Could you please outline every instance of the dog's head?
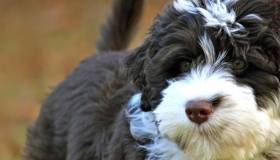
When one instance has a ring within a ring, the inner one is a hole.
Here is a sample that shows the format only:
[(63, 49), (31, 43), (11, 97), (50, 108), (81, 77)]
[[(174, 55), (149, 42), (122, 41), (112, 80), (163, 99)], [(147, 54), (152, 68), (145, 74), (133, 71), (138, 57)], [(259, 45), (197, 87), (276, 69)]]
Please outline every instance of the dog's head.
[(184, 151), (196, 159), (242, 159), (253, 156), (273, 143), (274, 139), (280, 136), (280, 45), (280, 41), (269, 26), (268, 21), (271, 11), (265, 4), (257, 0), (175, 0), (173, 4), (167, 8), (164, 14), (156, 19), (149, 36), (144, 43), (128, 60), (129, 72), (135, 83), (142, 92), (141, 106), (144, 111), (151, 111), (155, 114), (158, 124), (159, 131), (173, 141)]

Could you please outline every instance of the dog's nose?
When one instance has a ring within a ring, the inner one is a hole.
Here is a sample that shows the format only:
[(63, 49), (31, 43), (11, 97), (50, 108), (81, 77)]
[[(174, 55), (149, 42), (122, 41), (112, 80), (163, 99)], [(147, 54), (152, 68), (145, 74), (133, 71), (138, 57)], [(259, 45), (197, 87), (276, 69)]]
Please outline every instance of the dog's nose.
[(201, 124), (207, 121), (210, 116), (213, 112), (214, 110), (212, 102), (204, 101), (192, 101), (187, 103), (186, 109), (185, 111), (189, 119), (193, 122), (199, 124)]

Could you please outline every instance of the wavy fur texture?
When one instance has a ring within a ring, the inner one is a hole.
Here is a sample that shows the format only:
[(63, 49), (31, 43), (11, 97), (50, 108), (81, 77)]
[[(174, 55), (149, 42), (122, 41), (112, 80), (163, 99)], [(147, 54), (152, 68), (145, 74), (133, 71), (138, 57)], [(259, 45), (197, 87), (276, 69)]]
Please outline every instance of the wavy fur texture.
[[(159, 132), (169, 140), (175, 143), (180, 149), (178, 156), (182, 152), (193, 160), (234, 160), (261, 159), (270, 160), (279, 159), (279, 147), (280, 127), (279, 123), (280, 75), (280, 43), (274, 28), (270, 27), (271, 8), (262, 0), (175, 0), (173, 4), (167, 8), (163, 15), (157, 18), (146, 41), (128, 59), (129, 73), (142, 94), (140, 106), (143, 111), (152, 112), (155, 117)], [(194, 100), (202, 100), (215, 103), (215, 111), (208, 121), (200, 125), (194, 123), (185, 115), (186, 104)], [(218, 99), (218, 103), (214, 100)]]
[[(43, 105), (39, 116), (34, 124), (29, 128), (24, 156), (24, 160), (167, 160), (280, 160), (280, 44), (277, 27), (278, 23), (277, 18), (276, 5), (268, 5), (267, 1), (261, 0), (176, 0), (168, 6), (162, 15), (156, 18), (148, 36), (141, 46), (134, 50), (130, 56), (125, 52), (113, 52), (125, 49), (141, 12), (138, 8), (144, 2), (140, 0), (116, 0), (111, 16), (104, 28), (98, 47), (100, 54), (85, 59), (49, 96)], [(200, 125), (191, 121), (185, 113), (188, 103), (195, 100), (202, 100), (211, 103), (215, 108), (213, 113), (209, 119)]]

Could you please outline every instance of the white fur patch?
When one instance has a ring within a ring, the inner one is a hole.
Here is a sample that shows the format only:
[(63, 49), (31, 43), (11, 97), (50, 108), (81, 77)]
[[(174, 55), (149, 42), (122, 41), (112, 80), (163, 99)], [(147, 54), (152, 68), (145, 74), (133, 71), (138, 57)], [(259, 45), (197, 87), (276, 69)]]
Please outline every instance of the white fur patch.
[(214, 68), (218, 66), (223, 67), (224, 65), (223, 60), (226, 55), (226, 53), (225, 51), (219, 54), (218, 53), (219, 57), (216, 57), (216, 54), (214, 46), (212, 41), (206, 33), (200, 38), (200, 45), (204, 52), (205, 57), (206, 61), (206, 64), (212, 65), (212, 68)]
[[(175, 0), (173, 4), (174, 8), (178, 11), (181, 12), (187, 12), (193, 14), (199, 14), (204, 17), (206, 27), (215, 27), (213, 28), (219, 27), (223, 29), (229, 36), (239, 36), (237, 37), (243, 36), (241, 31), (245, 30), (244, 26), (236, 21), (236, 12), (232, 9), (232, 5), (236, 3), (237, 0), (204, 0), (205, 6), (204, 8), (197, 0)], [(258, 16), (255, 14), (250, 14), (245, 16), (241, 19), (253, 19), (261, 21), (262, 19)]]
[[(179, 81), (170, 82), (169, 86), (163, 92), (163, 98), (161, 103), (157, 107), (154, 112), (159, 123), (159, 130), (162, 134), (166, 134), (170, 139), (175, 141), (183, 149), (185, 153), (196, 159), (210, 160), (217, 159), (226, 159), (237, 160), (249, 158), (252, 158), (258, 151), (260, 144), (265, 144), (271, 125), (269, 116), (265, 112), (257, 111), (257, 106), (252, 89), (245, 86), (238, 86), (234, 81), (229, 73), (220, 69), (220, 70), (213, 71), (209, 65), (207, 65), (198, 69), (192, 70), (192, 72)], [(188, 102), (194, 100), (210, 100), (218, 95), (226, 97), (208, 121), (199, 126), (189, 120), (185, 113), (185, 107)], [(202, 150), (204, 154), (200, 154)]]
[(173, 4), (173, 5), (176, 10), (181, 12), (186, 11), (190, 13), (194, 13), (193, 14), (197, 13), (197, 6), (199, 6), (199, 2), (196, 0), (175, 0)]
[(160, 134), (156, 125), (155, 118), (152, 112), (142, 112), (140, 108), (141, 93), (134, 95), (131, 99), (128, 104), (127, 112), (126, 114), (130, 121), (130, 131), (135, 139), (142, 141), (142, 140), (147, 138), (149, 139), (158, 138), (156, 137)]
[[(200, 44), (205, 54), (206, 60), (204, 64), (199, 64), (183, 77), (179, 79), (169, 81), (169, 85), (162, 93), (163, 97), (161, 102), (154, 111), (156, 119), (159, 123), (159, 132), (165, 135), (177, 144), (183, 151), (186, 154), (195, 160), (214, 160), (219, 159), (223, 160), (227, 159), (232, 160), (262, 159), (264, 152), (274, 156), (278, 156), (276, 151), (279, 151), (280, 129), (280, 121), (278, 116), (279, 112), (279, 95), (275, 95), (275, 100), (269, 104), (268, 110), (259, 110), (255, 98), (253, 91), (250, 87), (243, 85), (241, 86), (235, 82), (234, 77), (222, 62), (224, 55), (215, 58), (215, 49), (209, 37), (206, 34), (200, 38)], [(217, 96), (225, 97), (224, 98), (208, 121), (200, 125), (198, 125), (190, 121), (185, 113), (187, 103), (194, 100), (211, 100)]]
[(128, 106), (126, 114), (129, 119), (130, 127), (130, 131), (133, 137), (137, 140), (141, 142), (147, 140), (151, 142), (145, 145), (139, 145), (139, 147), (144, 148), (148, 153), (146, 157), (146, 160), (190, 160), (178, 147), (175, 143), (171, 141), (166, 138), (158, 131), (157, 124), (154, 114), (151, 112), (142, 112), (140, 108), (140, 104), (141, 94), (137, 94), (133, 96), (128, 104)]
[[(250, 160), (267, 160), (269, 156), (275, 159), (280, 157), (280, 95), (274, 95), (274, 100), (267, 100), (268, 110), (259, 110), (256, 101), (253, 89), (245, 85), (241, 85), (236, 82), (233, 76), (223, 63), (225, 53), (218, 57), (215, 57), (215, 49), (209, 37), (206, 34), (200, 38), (200, 44), (205, 54), (205, 63), (194, 66), (190, 72), (178, 79), (170, 80), (167, 88), (162, 91), (162, 99), (160, 104), (152, 112), (142, 112), (140, 106), (141, 94), (137, 94), (132, 97), (128, 104), (127, 115), (130, 125), (130, 131), (132, 135), (137, 141), (144, 142), (149, 142), (139, 146), (148, 152), (145, 160)], [(190, 121), (185, 113), (187, 103), (194, 100), (211, 100), (218, 96), (224, 97), (221, 102), (207, 122), (198, 125)]]
[[(280, 120), (270, 120), (268, 116), (264, 112), (252, 111), (252, 108), (246, 109), (250, 103), (244, 104), (243, 109), (238, 108), (238, 106), (219, 106), (224, 108), (220, 110), (215, 114), (216, 118), (212, 117), (209, 123), (199, 127), (189, 121), (184, 114), (184, 110), (181, 110), (179, 102), (183, 96), (177, 96), (182, 94), (183, 89), (179, 89), (175, 97), (170, 97), (168, 92), (162, 102), (154, 112), (141, 112), (140, 105), (141, 94), (137, 94), (133, 96), (128, 104), (127, 113), (127, 117), (129, 118), (130, 130), (134, 138), (139, 141), (146, 140), (150, 140), (150, 143), (138, 146), (148, 151), (146, 160), (232, 160), (248, 160), (249, 157), (255, 160), (267, 160), (266, 156), (275, 157), (280, 157)], [(182, 145), (173, 138), (180, 135), (185, 144), (179, 148), (178, 145)], [(169, 101), (166, 97), (171, 98), (173, 101)], [(161, 120), (158, 128), (158, 119)], [(167, 103), (172, 105), (163, 106)]]

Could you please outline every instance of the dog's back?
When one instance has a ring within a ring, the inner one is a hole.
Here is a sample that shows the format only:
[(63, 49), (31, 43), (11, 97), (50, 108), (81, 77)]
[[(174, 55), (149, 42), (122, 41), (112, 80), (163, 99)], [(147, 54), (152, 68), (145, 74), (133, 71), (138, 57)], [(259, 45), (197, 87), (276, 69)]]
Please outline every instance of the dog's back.
[(143, 159), (142, 154), (135, 149), (134, 142), (129, 133), (126, 120), (123, 115), (123, 107), (127, 102), (129, 98), (136, 90), (129, 81), (126, 75), (126, 71), (123, 62), (127, 53), (119, 52), (126, 48), (136, 23), (140, 16), (143, 5), (143, 0), (115, 0), (112, 13), (102, 31), (101, 37), (97, 47), (99, 51), (99, 55), (90, 57), (83, 61), (65, 81), (60, 84), (48, 98), (42, 107), (41, 112), (34, 125), (29, 128), (28, 132), (24, 158), (26, 160), (97, 160), (104, 159), (108, 160)]

